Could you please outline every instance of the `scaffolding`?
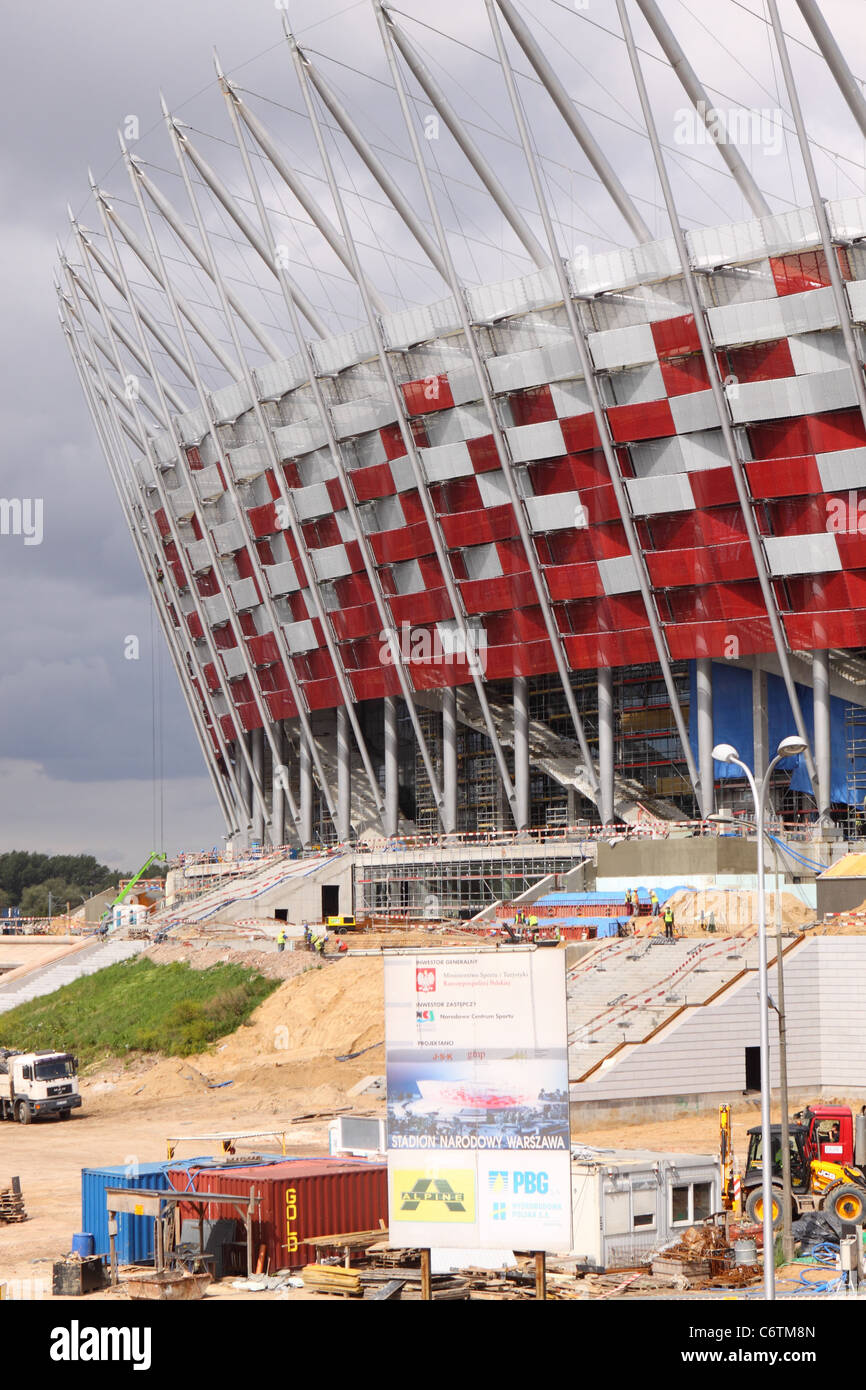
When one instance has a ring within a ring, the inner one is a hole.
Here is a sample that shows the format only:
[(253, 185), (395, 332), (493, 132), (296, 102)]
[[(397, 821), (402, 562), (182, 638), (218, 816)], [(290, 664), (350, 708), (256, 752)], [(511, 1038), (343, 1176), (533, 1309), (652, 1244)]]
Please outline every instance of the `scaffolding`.
[(848, 799), (846, 826), (848, 839), (862, 839), (866, 834), (866, 709), (849, 703), (845, 709), (845, 734)]
[(485, 907), (499, 901), (512, 901), (547, 875), (562, 876), (589, 859), (592, 846), (565, 842), (542, 848), (536, 845), (502, 847), (468, 847), (463, 851), (448, 848), (419, 850), (396, 849), (358, 854), (355, 864), (355, 901), (357, 914), (384, 914), (437, 920), (447, 916), (467, 920)]

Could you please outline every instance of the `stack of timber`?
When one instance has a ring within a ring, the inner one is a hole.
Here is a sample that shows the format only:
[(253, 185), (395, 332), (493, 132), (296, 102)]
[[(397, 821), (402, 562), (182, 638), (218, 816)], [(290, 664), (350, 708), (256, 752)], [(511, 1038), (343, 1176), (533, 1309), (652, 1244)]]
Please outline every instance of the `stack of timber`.
[(361, 1277), (358, 1271), (333, 1265), (313, 1264), (304, 1267), (301, 1274), (305, 1286), (317, 1292), (339, 1295), (345, 1297), (357, 1297), (361, 1295)]
[(0, 1223), (24, 1222), (27, 1218), (19, 1177), (13, 1177), (6, 1180), (0, 1188)]

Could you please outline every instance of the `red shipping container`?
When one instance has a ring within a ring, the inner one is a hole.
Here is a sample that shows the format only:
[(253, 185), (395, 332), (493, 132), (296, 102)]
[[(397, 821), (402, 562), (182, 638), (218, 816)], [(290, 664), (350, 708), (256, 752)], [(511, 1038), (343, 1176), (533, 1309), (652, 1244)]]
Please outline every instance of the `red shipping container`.
[[(251, 1191), (261, 1198), (253, 1219), (253, 1246), (255, 1256), (263, 1245), (271, 1274), (283, 1268), (298, 1268), (317, 1260), (316, 1248), (306, 1242), (313, 1237), (375, 1229), (388, 1221), (387, 1166), (383, 1163), (336, 1159), (302, 1159), (245, 1168), (180, 1168), (169, 1171), (169, 1183), (175, 1190), (238, 1196), (239, 1201), (247, 1202)], [(229, 1218), (234, 1213), (223, 1203), (203, 1207), (180, 1203), (180, 1220), (197, 1220), (200, 1211), (207, 1221)], [(243, 1221), (239, 1219), (236, 1240), (245, 1239)]]

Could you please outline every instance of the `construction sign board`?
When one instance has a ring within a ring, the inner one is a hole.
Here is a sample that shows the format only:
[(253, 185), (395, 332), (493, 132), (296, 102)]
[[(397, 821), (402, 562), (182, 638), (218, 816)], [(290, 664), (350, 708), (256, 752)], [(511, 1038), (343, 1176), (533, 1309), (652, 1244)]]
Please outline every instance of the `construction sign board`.
[(385, 994), (390, 1244), (397, 1246), (568, 1251), (571, 1247), (571, 1181), (565, 965), (564, 951), (525, 948), (473, 953), (388, 954), (385, 959)]

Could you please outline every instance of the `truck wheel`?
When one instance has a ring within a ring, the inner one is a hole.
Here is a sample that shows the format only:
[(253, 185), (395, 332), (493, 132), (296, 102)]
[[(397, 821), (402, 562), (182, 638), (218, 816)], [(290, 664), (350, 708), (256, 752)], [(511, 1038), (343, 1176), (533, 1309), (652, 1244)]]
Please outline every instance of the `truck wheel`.
[(26, 1125), (31, 1122), (31, 1116), (29, 1107), (25, 1101), (19, 1101), (17, 1108), (17, 1118), (20, 1124)]
[(835, 1227), (840, 1228), (843, 1222), (862, 1222), (866, 1216), (866, 1190), (854, 1184), (842, 1184), (832, 1189), (825, 1197), (822, 1208)]
[(72, 1117), (72, 1110), (67, 1110), (59, 1112), (59, 1119), (65, 1121), (69, 1121)]
[[(763, 1194), (761, 1186), (752, 1189), (747, 1199), (745, 1209), (746, 1215), (751, 1222), (759, 1225), (763, 1223)], [(782, 1204), (780, 1191), (775, 1186), (773, 1189), (772, 1218), (774, 1230), (780, 1228), (782, 1223)]]

